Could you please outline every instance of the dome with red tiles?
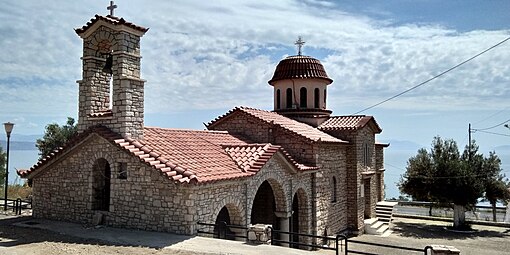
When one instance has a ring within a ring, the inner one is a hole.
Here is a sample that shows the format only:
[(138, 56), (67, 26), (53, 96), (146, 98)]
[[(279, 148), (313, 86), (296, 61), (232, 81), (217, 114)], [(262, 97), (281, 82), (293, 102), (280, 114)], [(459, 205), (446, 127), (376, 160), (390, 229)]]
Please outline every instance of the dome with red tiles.
[(327, 80), (330, 84), (333, 80), (329, 78), (323, 66), (320, 61), (316, 59), (309, 56), (295, 55), (297, 56), (290, 56), (280, 61), (275, 70), (274, 74), (272, 78), (268, 83), (272, 85), (277, 81), (287, 79), (300, 79), (315, 78)]

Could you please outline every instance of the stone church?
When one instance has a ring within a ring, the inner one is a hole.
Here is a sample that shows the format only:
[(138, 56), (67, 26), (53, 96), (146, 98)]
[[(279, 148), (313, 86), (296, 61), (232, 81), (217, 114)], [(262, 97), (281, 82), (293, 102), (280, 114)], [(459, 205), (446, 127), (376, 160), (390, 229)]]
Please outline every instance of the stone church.
[(270, 111), (238, 106), (208, 123), (207, 130), (189, 130), (144, 126), (144, 82), (140, 73), (140, 39), (149, 30), (113, 15), (102, 16), (96, 15), (84, 27), (74, 29), (83, 41), (83, 68), (82, 79), (77, 81), (79, 89), (79, 105), (78, 134), (65, 145), (27, 170), (18, 172), (33, 186), (33, 217), (92, 224), (99, 219), (102, 224), (110, 226), (196, 235), (199, 222), (210, 223), (225, 221), (230, 224), (245, 226), (258, 223), (269, 224), (280, 230), (319, 235), (328, 235), (348, 231), (363, 234), (364, 219), (375, 217), (375, 203), (384, 199), (384, 180), (383, 151), (387, 144), (377, 143), (375, 138), (382, 130), (372, 116), (334, 116), (327, 108), (327, 89), (332, 82), (319, 60), (299, 54), (287, 57), (279, 62), (269, 83), (274, 89), (274, 109)]

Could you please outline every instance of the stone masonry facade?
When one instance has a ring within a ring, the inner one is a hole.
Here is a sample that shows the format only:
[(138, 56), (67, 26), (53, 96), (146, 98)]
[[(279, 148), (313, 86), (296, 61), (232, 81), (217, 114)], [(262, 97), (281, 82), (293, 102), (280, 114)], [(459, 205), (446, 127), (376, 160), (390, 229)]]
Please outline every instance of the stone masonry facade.
[[(207, 128), (237, 144), (215, 144), (208, 153), (221, 155), (206, 163), (212, 168), (224, 163), (215, 173), (204, 172), (203, 161), (197, 160), (209, 156), (192, 151), (183, 162), (173, 162), (185, 143), (174, 146), (176, 142), (163, 135), (144, 140), (144, 81), (140, 77), (140, 38), (149, 30), (115, 17), (97, 15), (85, 27), (75, 30), (83, 40), (83, 77), (79, 82), (79, 111), (78, 130), (82, 138), (47, 159), (27, 175), (33, 186), (33, 217), (127, 228), (195, 235), (200, 227), (198, 223), (212, 223), (225, 220), (234, 225), (247, 226), (253, 223), (273, 224), (274, 229), (324, 236), (349, 231), (362, 234), (365, 218), (375, 217), (375, 204), (384, 199), (384, 181), (383, 150), (387, 145), (375, 143), (375, 135), (381, 131), (375, 122), (354, 128), (336, 129), (322, 131), (316, 126), (296, 122), (301, 117), (286, 117), (277, 113), (253, 109), (262, 115), (283, 119), (280, 124), (255, 114), (234, 110)], [(209, 131), (191, 133), (184, 137), (197, 143), (211, 140)], [(222, 146), (252, 148), (237, 158), (228, 154)], [(119, 136), (113, 140), (98, 131), (90, 131), (100, 126)], [(312, 122), (318, 125), (329, 118), (330, 110), (327, 114)], [(333, 81), (324, 73), (329, 82), (320, 89), (325, 103), (326, 85)], [(144, 147), (144, 141), (156, 141), (152, 148)], [(247, 162), (250, 156), (254, 165), (239, 165)], [(196, 168), (190, 170), (183, 167), (187, 163)], [(299, 237), (300, 241), (309, 241), (309, 237)], [(254, 153), (261, 148), (266, 149), (260, 154)], [(226, 178), (227, 173), (237, 177)], [(292, 238), (283, 234), (281, 238)], [(215, 151), (219, 147), (224, 150)]]

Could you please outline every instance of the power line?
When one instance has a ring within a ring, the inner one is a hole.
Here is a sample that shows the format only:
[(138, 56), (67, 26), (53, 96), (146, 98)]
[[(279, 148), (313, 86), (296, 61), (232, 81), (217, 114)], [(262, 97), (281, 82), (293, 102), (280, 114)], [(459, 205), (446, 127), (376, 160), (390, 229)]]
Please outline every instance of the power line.
[(391, 100), (396, 98), (413, 90), (428, 83), (429, 82), (436, 79), (453, 70), (461, 66), (487, 52), (499, 46), (509, 40), (510, 40), (510, 37), (507, 37), (507, 38), (481, 52), (466, 60), (430, 78), (410, 88), (391, 97), (373, 105), (363, 109), (351, 115), (356, 115), (367, 110), (371, 109)]
[(510, 119), (508, 119), (501, 123), (487, 128), (477, 129), (471, 129), (474, 131), (480, 131), (492, 129), (502, 125), (510, 121)]
[(476, 131), (489, 134), (498, 135), (503, 136), (510, 137), (510, 135), (498, 133), (486, 131), (480, 130), (476, 130)]
[(507, 107), (503, 109), (485, 118), (474, 123), (472, 124), (477, 124), (493, 117), (509, 109), (510, 107)]

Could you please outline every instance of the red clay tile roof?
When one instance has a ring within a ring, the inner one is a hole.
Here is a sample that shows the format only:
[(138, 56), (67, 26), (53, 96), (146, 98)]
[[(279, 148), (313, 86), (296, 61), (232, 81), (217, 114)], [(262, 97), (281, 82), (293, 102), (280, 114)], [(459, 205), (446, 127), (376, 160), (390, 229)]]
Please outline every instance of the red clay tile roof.
[(125, 25), (136, 30), (146, 33), (149, 29), (150, 28), (145, 28), (126, 21), (124, 19), (109, 15), (105, 16), (101, 16), (96, 14), (94, 18), (93, 18), (84, 26), (80, 28), (76, 28), (75, 31), (77, 34), (81, 34), (85, 32), (97, 22), (100, 21), (104, 21), (113, 25)]
[(281, 148), (281, 146), (269, 144), (246, 144), (248, 145), (230, 146), (225, 146), (225, 150), (230, 156), (239, 166), (243, 171), (248, 172), (256, 172), (262, 168), (265, 164), (276, 152), (280, 151), (295, 168), (299, 170), (312, 170), (319, 169), (319, 167), (312, 167), (303, 165), (296, 162), (286, 151)]
[[(60, 156), (68, 152), (92, 134), (96, 134), (104, 138), (114, 145), (136, 157), (142, 162), (163, 174), (169, 179), (177, 183), (204, 183), (237, 178), (254, 175), (276, 152), (280, 151), (295, 168), (302, 171), (318, 169), (318, 167), (309, 167), (298, 163), (294, 160), (281, 147), (268, 144), (249, 144), (243, 139), (223, 131), (203, 131), (144, 127), (144, 140), (124, 139), (118, 134), (103, 126), (95, 126), (72, 138), (63, 148), (59, 148), (50, 155), (40, 161), (28, 170), (17, 171), (20, 176), (30, 178), (31, 174), (54, 161)], [(245, 155), (235, 155), (239, 148), (243, 148)], [(249, 154), (247, 148), (254, 151)], [(249, 166), (248, 170), (243, 167)]]
[(330, 83), (333, 81), (328, 76), (323, 66), (320, 61), (314, 58), (307, 56), (298, 55), (296, 56), (290, 56), (280, 61), (275, 70), (274, 74), (272, 78), (268, 83), (272, 85), (278, 80), (291, 79), (296, 79), (315, 78), (324, 79)]
[(313, 142), (322, 142), (345, 143), (349, 143), (342, 140), (334, 137), (315, 128), (307, 124), (299, 122), (274, 112), (245, 107), (237, 107), (207, 124), (207, 128), (211, 128), (218, 123), (224, 120), (236, 112), (240, 112), (249, 115), (258, 119), (266, 123), (273, 125), (282, 129), (292, 134), (300, 136)]
[(352, 115), (350, 116), (332, 116), (327, 120), (317, 127), (320, 130), (356, 130), (365, 126), (371, 122), (373, 122), (375, 128), (378, 133), (382, 132), (382, 130), (377, 123), (373, 117), (374, 116), (356, 115)]

